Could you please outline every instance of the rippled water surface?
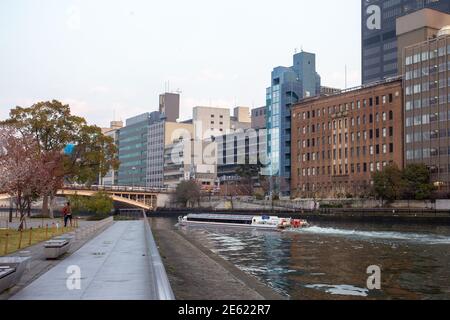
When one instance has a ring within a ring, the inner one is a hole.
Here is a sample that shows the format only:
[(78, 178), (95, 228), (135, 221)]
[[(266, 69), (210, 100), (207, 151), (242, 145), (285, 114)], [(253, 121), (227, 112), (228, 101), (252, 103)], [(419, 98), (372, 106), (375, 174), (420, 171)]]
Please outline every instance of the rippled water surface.
[[(345, 224), (327, 223), (316, 223), (311, 228), (292, 232), (247, 231), (242, 229), (211, 227), (181, 228), (182, 232), (187, 233), (208, 248), (244, 271), (256, 277), (277, 291), (293, 299), (450, 299), (450, 227), (368, 224), (349, 223)], [(382, 288), (378, 291), (368, 290), (366, 269), (372, 265), (380, 266), (382, 273)]]

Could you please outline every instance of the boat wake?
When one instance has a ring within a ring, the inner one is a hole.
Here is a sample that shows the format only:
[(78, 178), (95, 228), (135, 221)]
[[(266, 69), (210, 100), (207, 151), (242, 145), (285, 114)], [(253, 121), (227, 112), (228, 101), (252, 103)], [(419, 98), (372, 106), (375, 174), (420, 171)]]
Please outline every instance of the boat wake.
[(306, 285), (305, 287), (312, 289), (320, 290), (323, 291), (332, 295), (355, 296), (366, 297), (368, 296), (369, 290), (368, 289), (360, 288), (354, 286), (348, 285), (330, 285), (320, 284), (316, 284), (314, 285)]
[(395, 240), (413, 242), (423, 243), (428, 244), (450, 244), (450, 236), (430, 234), (407, 233), (401, 232), (379, 231), (371, 231), (353, 230), (345, 229), (327, 228), (314, 226), (312, 227), (289, 231), (291, 232), (311, 234), (318, 234), (327, 235), (348, 237), (359, 238), (374, 239)]

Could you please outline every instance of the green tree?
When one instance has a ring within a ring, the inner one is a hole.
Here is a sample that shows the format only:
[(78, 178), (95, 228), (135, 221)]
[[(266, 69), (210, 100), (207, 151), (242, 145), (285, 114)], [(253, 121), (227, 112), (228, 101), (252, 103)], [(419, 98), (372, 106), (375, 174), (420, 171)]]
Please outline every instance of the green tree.
[(261, 168), (261, 166), (259, 165), (243, 164), (245, 165), (240, 165), (236, 170), (236, 174), (241, 178), (241, 182), (245, 184), (248, 188), (249, 193), (253, 195), (253, 181), (254, 179), (258, 179), (260, 174)]
[(85, 210), (86, 210), (85, 201), (87, 198), (82, 196), (76, 195), (71, 195), (73, 196), (68, 196), (67, 199), (71, 206), (72, 212), (78, 214)]
[(372, 177), (373, 181), (373, 190), (376, 196), (381, 199), (384, 200), (392, 201), (396, 200), (400, 197), (402, 184), (402, 173), (400, 169), (394, 164), (386, 167), (382, 171), (374, 173)]
[(85, 197), (77, 195), (68, 197), (68, 199), (71, 204), (72, 211), (75, 213), (79, 213), (83, 211), (86, 211), (95, 215), (102, 216), (110, 214), (114, 207), (112, 198), (106, 193), (99, 192), (91, 197)]
[(88, 211), (97, 215), (106, 215), (110, 214), (114, 207), (112, 198), (108, 195), (109, 194), (98, 192), (100, 193), (96, 193), (93, 197), (88, 198), (85, 204), (86, 208)]
[(191, 204), (192, 205), (200, 199), (201, 195), (201, 191), (199, 186), (195, 181), (191, 180), (187, 181), (184, 181), (179, 184), (176, 189), (175, 193), (176, 201), (180, 203), (184, 206), (187, 207)]
[(74, 149), (72, 153), (65, 158), (65, 177), (68, 181), (91, 185), (98, 181), (99, 176), (105, 176), (112, 167), (116, 171), (120, 163), (116, 157), (117, 153), (117, 147), (115, 146), (113, 138), (104, 135), (99, 127), (95, 126), (84, 126), (80, 128), (77, 136), (73, 138)]
[(14, 127), (24, 134), (32, 135), (38, 144), (40, 154), (43, 159), (48, 158), (50, 154), (55, 160), (55, 153), (61, 153), (68, 144), (75, 144), (75, 151), (70, 155), (62, 155), (59, 161), (48, 174), (48, 180), (44, 183), (49, 186), (43, 194), (43, 215), (53, 216), (51, 205), (49, 210), (49, 197), (51, 203), (58, 189), (62, 186), (64, 179), (73, 182), (91, 184), (96, 181), (99, 176), (104, 175), (112, 168), (117, 169), (119, 163), (116, 158), (117, 151), (112, 138), (103, 135), (100, 128), (93, 126), (88, 126), (85, 119), (71, 114), (69, 105), (65, 105), (57, 100), (37, 103), (28, 108), (18, 107), (10, 111), (10, 118), (0, 124), (6, 124)]
[(435, 189), (434, 185), (431, 182), (430, 176), (430, 172), (428, 168), (425, 164), (410, 164), (403, 170), (402, 179), (402, 189), (403, 197), (409, 200), (425, 200), (430, 199), (432, 194)]

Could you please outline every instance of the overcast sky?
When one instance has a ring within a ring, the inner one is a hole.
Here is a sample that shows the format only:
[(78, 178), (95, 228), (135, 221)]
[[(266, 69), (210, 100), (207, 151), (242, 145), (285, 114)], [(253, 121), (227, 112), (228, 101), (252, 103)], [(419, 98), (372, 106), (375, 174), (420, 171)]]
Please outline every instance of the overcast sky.
[(275, 1), (257, 0), (73, 0), (0, 0), (0, 119), (7, 117), (9, 109), (17, 105), (28, 106), (38, 101), (56, 99), (71, 105), (74, 113), (86, 117), (90, 123), (104, 126), (114, 119), (119, 120), (158, 108), (158, 95), (164, 91), (170, 82), (170, 91), (181, 90), (181, 119), (191, 118), (192, 107), (199, 105), (226, 107), (241, 106), (257, 107), (265, 104), (265, 89), (270, 83), (270, 73), (274, 66), (291, 66), (295, 48), (317, 53), (317, 68), (322, 77), (322, 85), (345, 87), (345, 64), (348, 69), (348, 87), (360, 85), (360, 0), (279, 0)]

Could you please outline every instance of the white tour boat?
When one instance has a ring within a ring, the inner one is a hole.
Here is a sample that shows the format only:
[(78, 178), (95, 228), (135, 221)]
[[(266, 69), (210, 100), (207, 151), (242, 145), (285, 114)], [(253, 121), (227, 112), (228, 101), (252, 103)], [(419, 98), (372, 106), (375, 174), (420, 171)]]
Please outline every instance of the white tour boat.
[(309, 226), (305, 220), (296, 220), (285, 218), (280, 218), (276, 216), (253, 216), (237, 215), (215, 214), (188, 214), (187, 216), (179, 217), (179, 224), (183, 226), (207, 225), (226, 226), (240, 227), (256, 229), (271, 230), (283, 230), (291, 228), (300, 228)]

